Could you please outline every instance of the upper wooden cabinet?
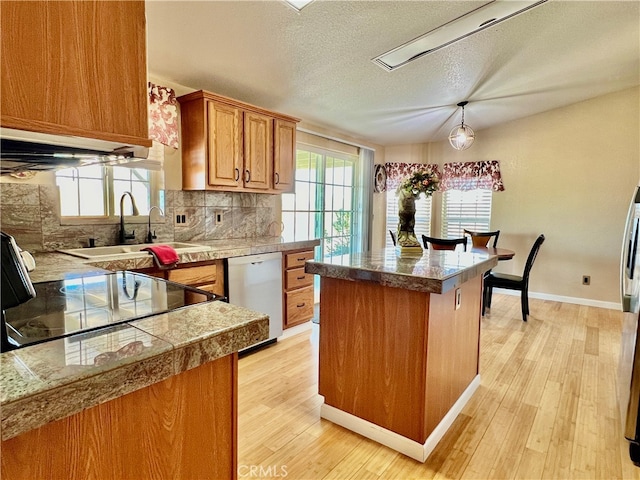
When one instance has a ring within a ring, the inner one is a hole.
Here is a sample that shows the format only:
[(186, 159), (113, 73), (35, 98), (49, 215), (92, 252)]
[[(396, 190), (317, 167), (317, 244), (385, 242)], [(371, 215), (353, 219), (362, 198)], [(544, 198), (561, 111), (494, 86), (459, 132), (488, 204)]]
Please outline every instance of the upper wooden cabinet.
[(273, 193), (292, 192), (294, 185), (296, 134), (296, 126), (298, 119), (267, 110), (226, 97), (203, 91), (198, 91), (178, 98), (181, 108), (183, 179), (183, 190), (196, 190), (200, 189)]
[(274, 162), (274, 188), (279, 191), (285, 193), (294, 191), (296, 155), (296, 124), (293, 122), (276, 119), (274, 129), (275, 133), (274, 140), (274, 147), (275, 151)]
[(8, 128), (60, 135), (72, 135), (127, 144), (149, 146), (148, 119), (145, 1), (108, 2), (97, 1), (2, 1), (1, 29), (1, 126)]
[(270, 189), (272, 185), (272, 177), (274, 156), (273, 145), (273, 117), (248, 111), (247, 110), (244, 114), (244, 187), (251, 188)]
[[(242, 128), (243, 122), (242, 111), (236, 107), (212, 101), (206, 101), (208, 121), (203, 122), (201, 126), (205, 134), (203, 137), (207, 143), (207, 149), (209, 158), (208, 165), (208, 182), (213, 185), (237, 187), (241, 179), (243, 171), (242, 158)], [(191, 120), (194, 113), (198, 115), (198, 111), (192, 113), (191, 108), (198, 105), (190, 104), (182, 108), (182, 121), (184, 126), (185, 116)], [(193, 138), (185, 132), (183, 126), (183, 156), (186, 149), (193, 144)], [(211, 134), (206, 136), (208, 130)]]

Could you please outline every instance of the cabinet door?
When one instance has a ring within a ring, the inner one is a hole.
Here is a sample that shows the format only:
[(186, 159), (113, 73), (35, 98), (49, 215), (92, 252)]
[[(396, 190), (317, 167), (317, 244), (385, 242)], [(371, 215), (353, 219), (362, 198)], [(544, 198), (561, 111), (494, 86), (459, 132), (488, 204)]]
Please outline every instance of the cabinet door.
[(1, 78), (0, 85), (2, 102), (1, 123), (3, 127), (53, 134), (81, 136), (116, 142), (147, 146), (151, 145), (148, 135), (145, 1), (112, 2), (96, 1), (48, 1), (2, 2)]
[(220, 103), (209, 101), (207, 113), (208, 117), (208, 184), (214, 186), (242, 186), (242, 168), (241, 151), (242, 140), (241, 133), (242, 113), (238, 108)]
[(270, 185), (272, 176), (273, 152), (273, 118), (271, 117), (251, 112), (244, 112), (244, 185), (246, 188), (259, 189), (271, 189)]
[(294, 192), (296, 152), (296, 123), (277, 119), (275, 120), (274, 151), (274, 168), (273, 179), (274, 189), (281, 192)]

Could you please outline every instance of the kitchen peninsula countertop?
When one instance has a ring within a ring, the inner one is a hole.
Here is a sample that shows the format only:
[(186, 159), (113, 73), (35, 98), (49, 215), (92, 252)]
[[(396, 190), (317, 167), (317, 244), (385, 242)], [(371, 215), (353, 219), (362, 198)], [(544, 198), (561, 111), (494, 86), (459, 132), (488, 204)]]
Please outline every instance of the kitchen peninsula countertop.
[(158, 382), (266, 339), (268, 335), (268, 317), (264, 314), (218, 301), (194, 305), (171, 312), (62, 339), (55, 340), (0, 354), (0, 404), (2, 419), (2, 441), (51, 422)]
[(445, 251), (424, 250), (422, 257), (400, 257), (392, 247), (372, 252), (332, 258), (323, 262), (312, 261), (306, 262), (305, 272), (336, 279), (370, 281), (386, 286), (431, 293), (445, 293), (497, 265), (497, 257), (487, 254)]
[[(268, 338), (268, 315), (219, 301), (212, 301), (102, 329), (55, 340), (0, 354), (0, 388), (1, 434), (3, 441), (62, 418), (145, 387), (240, 350)], [(123, 270), (153, 266), (152, 256), (114, 261), (97, 262), (56, 252), (35, 254), (37, 267), (30, 275), (34, 283), (69, 278), (112, 270)], [(229, 241), (193, 242), (211, 247), (210, 251), (180, 254), (180, 264), (316, 246), (319, 240), (300, 242), (283, 242), (277, 237), (235, 243), (229, 247)]]

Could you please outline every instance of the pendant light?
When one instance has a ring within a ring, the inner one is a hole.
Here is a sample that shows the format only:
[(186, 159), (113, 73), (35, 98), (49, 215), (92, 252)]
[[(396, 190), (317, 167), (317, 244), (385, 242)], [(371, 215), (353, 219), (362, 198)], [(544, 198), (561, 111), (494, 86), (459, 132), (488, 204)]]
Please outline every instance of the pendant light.
[(449, 141), (452, 147), (458, 150), (466, 150), (472, 145), (475, 137), (474, 131), (468, 126), (464, 124), (464, 108), (468, 103), (466, 100), (457, 104), (457, 106), (462, 107), (462, 117), (461, 124), (452, 129), (449, 135)]

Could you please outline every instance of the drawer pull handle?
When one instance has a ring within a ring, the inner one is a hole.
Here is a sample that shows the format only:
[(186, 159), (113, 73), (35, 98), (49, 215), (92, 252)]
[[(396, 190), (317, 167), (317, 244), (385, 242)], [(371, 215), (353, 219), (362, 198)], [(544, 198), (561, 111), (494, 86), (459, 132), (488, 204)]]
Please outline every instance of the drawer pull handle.
[(306, 278), (306, 276), (300, 276), (295, 278), (297, 278), (297, 280), (302, 280)]
[(297, 258), (297, 261), (304, 261), (307, 259), (304, 257), (302, 258)]
[(300, 303), (302, 304), (297, 304), (298, 309), (299, 308), (304, 307), (306, 303)]

